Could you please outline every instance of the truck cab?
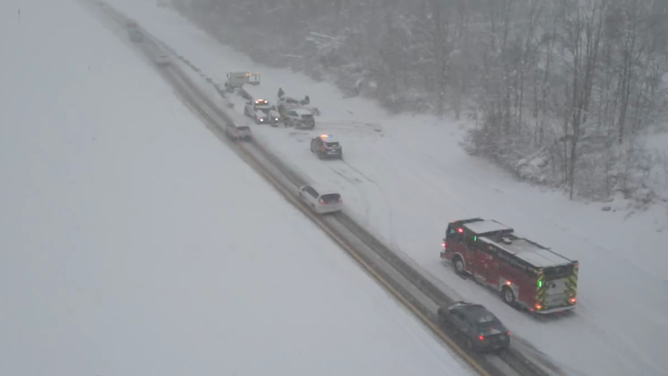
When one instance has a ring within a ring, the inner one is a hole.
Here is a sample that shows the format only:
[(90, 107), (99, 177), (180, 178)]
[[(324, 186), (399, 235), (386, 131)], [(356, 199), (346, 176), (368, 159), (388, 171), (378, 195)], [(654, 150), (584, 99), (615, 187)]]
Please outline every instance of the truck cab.
[(258, 73), (242, 72), (228, 72), (227, 75), (227, 81), (225, 82), (225, 86), (228, 91), (233, 92), (235, 89), (243, 87), (243, 85), (247, 84), (252, 85), (259, 85), (260, 81), (260, 76)]

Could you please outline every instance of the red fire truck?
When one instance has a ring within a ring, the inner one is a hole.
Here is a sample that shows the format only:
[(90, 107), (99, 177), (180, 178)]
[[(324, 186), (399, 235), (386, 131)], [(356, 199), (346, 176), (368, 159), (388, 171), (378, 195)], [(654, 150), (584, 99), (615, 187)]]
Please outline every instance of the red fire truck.
[(499, 291), (503, 300), (509, 305), (524, 308), (535, 313), (546, 314), (573, 309), (576, 304), (577, 283), (579, 263), (556, 253), (545, 247), (515, 234), (513, 229), (496, 221), (476, 218), (451, 222), (448, 226), (442, 247), (441, 258), (452, 263), (456, 272), (461, 275), (470, 275), (482, 284)]

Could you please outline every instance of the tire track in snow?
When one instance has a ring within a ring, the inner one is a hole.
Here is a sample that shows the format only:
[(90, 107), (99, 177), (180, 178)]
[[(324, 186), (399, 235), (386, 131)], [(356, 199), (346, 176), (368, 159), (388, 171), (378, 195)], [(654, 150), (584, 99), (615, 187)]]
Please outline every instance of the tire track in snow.
[(343, 164), (344, 164), (361, 176), (368, 181), (374, 185), (381, 194), (385, 202), (386, 208), (389, 214), (388, 219), (388, 232), (390, 243), (394, 245), (395, 241), (393, 227), (393, 217), (394, 215), (391, 203), (386, 193), (382, 187), (373, 179), (369, 177), (361, 171), (349, 163), (345, 160), (342, 160)]
[(354, 202), (357, 204), (356, 207), (362, 206), (364, 209), (364, 217), (366, 225), (369, 225), (370, 219), (370, 206), (368, 203), (369, 199), (367, 193), (362, 189), (358, 185), (364, 182), (356, 178), (352, 178), (348, 176), (342, 171), (336, 168), (329, 166), (330, 170), (345, 180), (351, 183), (360, 196), (364, 196), (362, 202), (360, 202), (354, 198)]

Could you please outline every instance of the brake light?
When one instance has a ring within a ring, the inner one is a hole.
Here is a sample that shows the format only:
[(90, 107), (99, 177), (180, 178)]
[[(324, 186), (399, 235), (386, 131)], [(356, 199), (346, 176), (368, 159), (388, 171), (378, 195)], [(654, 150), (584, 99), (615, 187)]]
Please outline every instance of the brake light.
[(446, 242), (442, 242), (441, 245), (445, 250), (447, 247), (447, 243)]
[(570, 305), (571, 304), (575, 304), (576, 303), (576, 299), (575, 297), (571, 297), (569, 300)]
[(541, 310), (543, 307), (540, 303), (536, 303), (535, 305), (535, 309), (537, 310)]
[(463, 228), (458, 228), (457, 231), (459, 233), (463, 233)]
[(512, 282), (511, 281), (507, 281), (506, 280), (505, 285), (510, 286), (511, 286)]
[(477, 338), (481, 341), (484, 341), (485, 337), (482, 335), (481, 335)]
[(510, 331), (507, 331), (506, 333), (506, 337), (507, 335), (508, 337), (511, 335)]

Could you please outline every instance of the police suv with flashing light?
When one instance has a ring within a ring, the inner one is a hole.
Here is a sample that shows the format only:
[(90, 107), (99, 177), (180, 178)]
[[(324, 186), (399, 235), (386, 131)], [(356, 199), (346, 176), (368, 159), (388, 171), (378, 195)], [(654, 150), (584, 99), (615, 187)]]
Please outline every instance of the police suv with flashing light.
[(310, 150), (314, 153), (321, 159), (329, 158), (342, 159), (342, 147), (337, 139), (331, 135), (327, 134), (323, 134), (316, 137), (311, 140), (310, 145)]

